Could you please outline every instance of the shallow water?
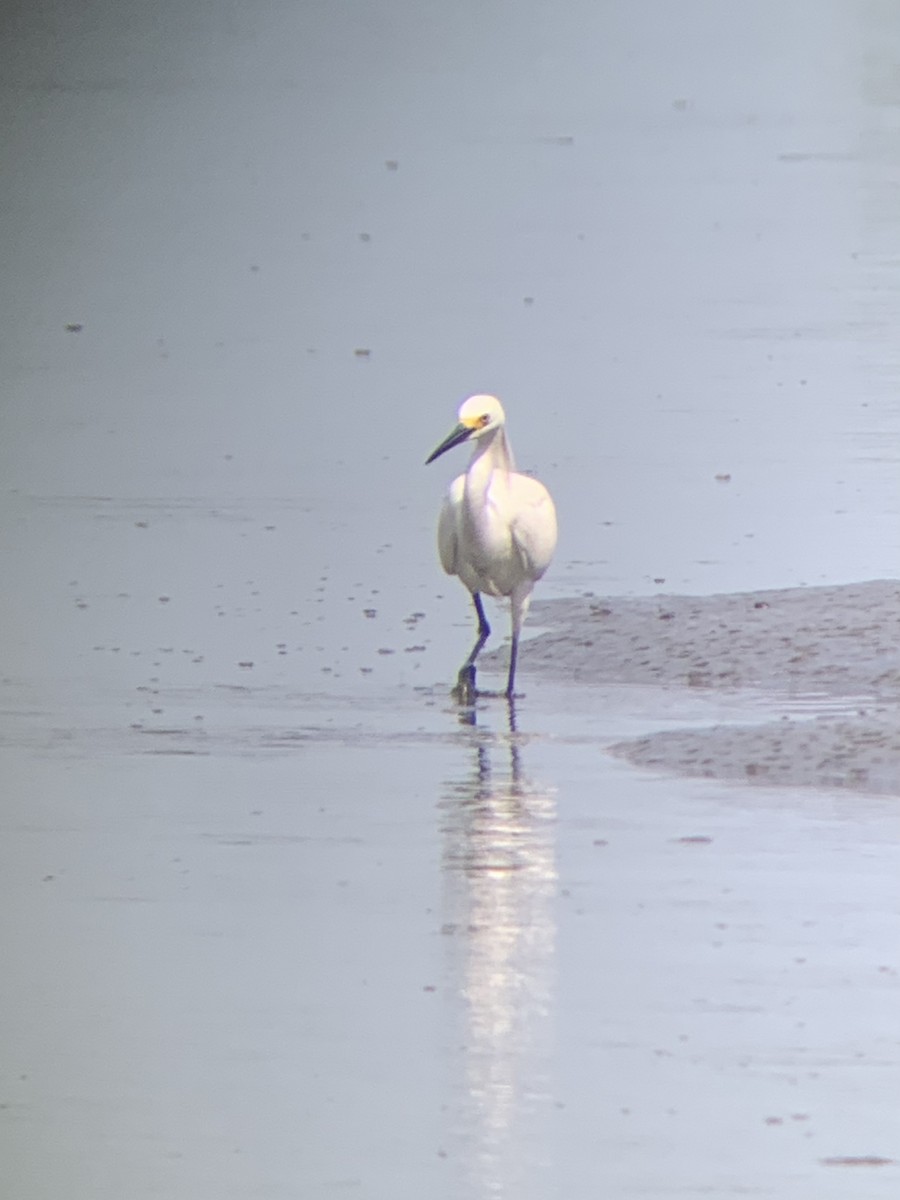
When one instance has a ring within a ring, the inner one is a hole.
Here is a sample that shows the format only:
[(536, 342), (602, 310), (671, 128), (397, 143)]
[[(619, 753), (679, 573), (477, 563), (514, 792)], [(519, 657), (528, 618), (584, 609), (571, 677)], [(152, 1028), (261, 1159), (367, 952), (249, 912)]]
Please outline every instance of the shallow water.
[(467, 9), (403, 4), (327, 7), (104, 4), (10, 15), (0, 76), (4, 157), (0, 444), (3, 662), (0, 677), (5, 1051), (0, 1083), (0, 1157), (16, 1200), (334, 1196), (411, 1197), (760, 1195), (787, 1198), (897, 1195), (897, 800), (825, 790), (749, 788), (635, 770), (606, 750), (656, 730), (747, 724), (817, 707), (809, 697), (539, 681), (524, 652), (515, 730), (502, 703), (484, 701), (469, 724), (446, 693), (472, 635), (465, 594), (436, 564), (432, 522), (448, 471), (421, 465), (468, 391), (494, 390), (505, 400), (521, 466), (538, 469), (558, 500), (563, 540), (543, 596), (721, 592), (896, 576), (900, 498), (895, 202), (898, 18), (891, 4), (625, 5)]
[[(814, 793), (757, 792), (637, 773), (602, 753), (606, 739), (684, 721), (747, 720), (736, 700), (691, 699), (688, 706), (638, 688), (588, 693), (552, 685), (533, 693), (510, 734), (503, 705), (483, 705), (474, 724), (461, 723), (440, 694), (399, 691), (380, 705), (338, 696), (305, 701), (278, 688), (164, 690), (166, 729), (116, 727), (116, 704), (54, 712), (53, 729), (36, 713), (18, 716), (3, 756), (6, 785), (2, 875), (22, 917), (7, 932), (6, 958), (18, 966), (5, 1006), (8, 1035), (4, 1134), (18, 1195), (51, 1195), (65, 1172), (79, 1195), (458, 1195), (680, 1194), (685, 1188), (778, 1195), (844, 1195), (822, 1160), (843, 1155), (892, 1157), (896, 1134), (896, 878), (900, 864), (896, 802)], [(866, 1195), (889, 1195), (891, 1167), (867, 1167)]]

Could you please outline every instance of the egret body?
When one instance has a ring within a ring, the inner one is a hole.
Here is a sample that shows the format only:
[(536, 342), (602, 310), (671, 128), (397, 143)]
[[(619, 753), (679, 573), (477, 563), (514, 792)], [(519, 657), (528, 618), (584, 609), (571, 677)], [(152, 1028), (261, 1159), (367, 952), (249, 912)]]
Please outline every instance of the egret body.
[(456, 693), (463, 704), (471, 704), (475, 697), (475, 661), (490, 633), (481, 598), (482, 594), (510, 598), (512, 639), (506, 697), (513, 699), (519, 638), (535, 582), (542, 577), (550, 563), (557, 541), (557, 524), (554, 504), (547, 489), (537, 480), (516, 472), (505, 428), (505, 414), (499, 401), (491, 395), (474, 395), (460, 406), (457, 426), (426, 460), (428, 464), (461, 442), (473, 442), (473, 453), (467, 471), (452, 482), (444, 500), (438, 522), (438, 549), (444, 571), (458, 576), (472, 595), (478, 621), (478, 635), (474, 647), (459, 672)]

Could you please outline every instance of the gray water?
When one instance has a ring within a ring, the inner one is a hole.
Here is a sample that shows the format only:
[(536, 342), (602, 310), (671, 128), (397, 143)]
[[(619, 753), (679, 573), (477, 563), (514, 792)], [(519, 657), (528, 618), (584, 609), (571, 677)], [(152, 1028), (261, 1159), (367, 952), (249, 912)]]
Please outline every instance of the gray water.
[(540, 595), (706, 593), (896, 576), (900, 438), (896, 185), (900, 156), (900, 15), (890, 2), (467, 4), (189, 3), (9, 6), (3, 15), (0, 406), (2, 909), (0, 1161), (15, 1200), (219, 1200), (223, 1197), (594, 1197), (752, 1194), (790, 1199), (897, 1196), (897, 801), (643, 774), (603, 753), (610, 742), (654, 729), (771, 718), (777, 697), (541, 684), (524, 655), (515, 730), (503, 705), (484, 701), (469, 724), (447, 691), (473, 633), (466, 595), (437, 565), (432, 528), (442, 489), (460, 462), (422, 465), (469, 391), (502, 397), (521, 467), (538, 471), (560, 508), (561, 547)]

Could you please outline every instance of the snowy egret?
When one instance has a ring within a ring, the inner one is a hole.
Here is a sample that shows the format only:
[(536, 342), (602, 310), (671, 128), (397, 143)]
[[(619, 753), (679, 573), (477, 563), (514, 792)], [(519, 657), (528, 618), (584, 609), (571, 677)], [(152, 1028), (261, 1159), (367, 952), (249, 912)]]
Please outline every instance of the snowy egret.
[(455, 692), (462, 704), (471, 704), (475, 697), (475, 662), (490, 633), (480, 594), (510, 598), (512, 635), (506, 697), (513, 700), (519, 638), (535, 582), (542, 577), (551, 561), (557, 538), (556, 511), (548, 490), (537, 480), (516, 472), (505, 428), (505, 414), (496, 396), (473, 395), (460, 406), (457, 426), (426, 460), (428, 464), (453, 447), (470, 440), (475, 444), (468, 470), (453, 481), (445, 497), (438, 522), (438, 548), (442, 566), (449, 575), (458, 575), (472, 595), (478, 621), (478, 635), (473, 649), (460, 670)]

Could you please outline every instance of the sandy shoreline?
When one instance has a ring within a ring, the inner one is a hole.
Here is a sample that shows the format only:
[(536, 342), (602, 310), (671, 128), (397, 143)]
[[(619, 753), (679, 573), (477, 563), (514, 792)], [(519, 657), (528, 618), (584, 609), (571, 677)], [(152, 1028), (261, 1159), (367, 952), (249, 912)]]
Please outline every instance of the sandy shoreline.
[(551, 629), (527, 644), (527, 668), (546, 677), (584, 683), (621, 683), (736, 690), (755, 689), (778, 695), (812, 695), (847, 700), (847, 709), (838, 716), (783, 718), (758, 725), (663, 731), (613, 745), (612, 752), (642, 766), (696, 776), (738, 780), (751, 784), (836, 787), (900, 795), (900, 582), (876, 581), (850, 585), (802, 588), (699, 597), (668, 595), (546, 601), (535, 607), (540, 620)]

